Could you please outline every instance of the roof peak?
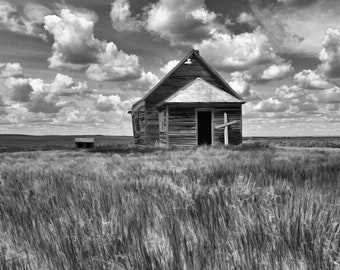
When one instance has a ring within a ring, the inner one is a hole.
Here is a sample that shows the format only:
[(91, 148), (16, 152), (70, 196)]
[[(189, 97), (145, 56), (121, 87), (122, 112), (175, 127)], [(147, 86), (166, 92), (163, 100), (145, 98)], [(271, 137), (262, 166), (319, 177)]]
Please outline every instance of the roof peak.
[[(244, 101), (240, 95), (234, 90), (233, 90), (225, 80), (211, 67), (208, 64), (200, 55), (199, 50), (192, 48), (189, 52), (179, 63), (154, 86), (151, 90), (146, 93), (143, 98), (138, 101), (134, 104), (133, 103), (132, 109), (142, 102), (146, 100), (156, 89), (160, 86), (183, 64), (193, 55), (194, 55), (203, 67), (204, 68), (217, 80), (225, 87), (224, 91), (228, 92), (229, 91), (231, 95), (240, 100), (240, 101)], [(195, 78), (196, 79), (199, 77)]]

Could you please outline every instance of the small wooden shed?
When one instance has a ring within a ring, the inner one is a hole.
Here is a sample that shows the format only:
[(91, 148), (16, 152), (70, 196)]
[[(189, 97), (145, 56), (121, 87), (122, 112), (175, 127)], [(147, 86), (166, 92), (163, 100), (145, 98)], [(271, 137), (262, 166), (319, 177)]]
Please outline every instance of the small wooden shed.
[(80, 148), (87, 149), (93, 148), (95, 147), (94, 142), (94, 138), (84, 137), (86, 138), (75, 138), (75, 142), (76, 148), (82, 149)]
[(206, 63), (197, 50), (191, 50), (174, 69), (170, 72), (152, 89), (140, 100), (133, 105), (131, 110), (133, 127), (134, 140), (136, 145), (153, 145), (157, 143), (163, 146), (195, 146), (203, 144), (213, 145), (218, 143), (227, 144), (238, 144), (242, 143), (242, 106), (245, 102), (238, 93), (231, 88), (215, 70)]

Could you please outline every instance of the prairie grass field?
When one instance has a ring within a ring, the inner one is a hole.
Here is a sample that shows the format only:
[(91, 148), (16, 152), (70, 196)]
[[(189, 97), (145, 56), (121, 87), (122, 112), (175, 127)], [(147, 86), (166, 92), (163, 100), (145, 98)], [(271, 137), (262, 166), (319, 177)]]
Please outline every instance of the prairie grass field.
[(0, 153), (0, 269), (218, 269), (340, 269), (340, 150), (296, 148), (281, 148), (258, 142), (248, 142), (241, 146), (229, 147), (201, 147), (193, 149), (150, 149), (143, 151), (80, 151), (64, 150)]

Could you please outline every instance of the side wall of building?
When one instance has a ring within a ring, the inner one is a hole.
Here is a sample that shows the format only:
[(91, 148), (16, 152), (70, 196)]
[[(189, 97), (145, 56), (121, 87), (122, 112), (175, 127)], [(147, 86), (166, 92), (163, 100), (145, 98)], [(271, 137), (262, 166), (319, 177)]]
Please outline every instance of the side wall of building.
[(137, 110), (131, 112), (133, 128), (134, 141), (136, 145), (145, 145), (146, 143), (146, 110), (145, 105)]

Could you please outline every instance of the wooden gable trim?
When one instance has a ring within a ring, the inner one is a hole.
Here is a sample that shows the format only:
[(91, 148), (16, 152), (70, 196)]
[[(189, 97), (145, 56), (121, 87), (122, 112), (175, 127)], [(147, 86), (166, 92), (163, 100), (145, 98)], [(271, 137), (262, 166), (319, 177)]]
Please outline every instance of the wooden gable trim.
[[(236, 97), (231, 94), (227, 92), (223, 89), (221, 89), (206, 81), (200, 77), (197, 77), (197, 78), (193, 80), (184, 86), (180, 88), (171, 95), (171, 96), (157, 104), (156, 105), (155, 107), (158, 108), (162, 107), (165, 104), (169, 104), (174, 103), (178, 104), (185, 103), (201, 103), (203, 102), (193, 102), (189, 101), (185, 102), (169, 102), (168, 100), (174, 97), (180, 93), (180, 92), (189, 87), (197, 81), (199, 80), (203, 81), (207, 84), (231, 96), (235, 99), (237, 99)], [(246, 102), (242, 99), (237, 101), (236, 100), (232, 101), (226, 101), (204, 102), (203, 103), (238, 103), (243, 104)]]
[[(132, 106), (132, 110), (142, 102), (145, 102), (146, 99), (161, 85), (182, 65), (185, 61), (193, 55), (195, 55), (202, 66), (218, 81), (227, 89), (231, 92), (228, 93), (230, 94), (239, 99), (240, 99), (241, 102), (245, 103), (245, 102), (241, 96), (234, 90), (233, 90), (227, 82), (211, 67), (208, 64), (200, 55), (195, 49), (192, 49), (171, 71), (146, 94), (142, 99), (138, 101)], [(224, 89), (221, 89), (227, 92), (229, 92)]]
[[(135, 103), (132, 107), (133, 108), (139, 104), (141, 102), (142, 102), (152, 93), (161, 85), (175, 72), (177, 68), (183, 64), (195, 51), (196, 50), (192, 49), (175, 67), (165, 76), (148, 92), (147, 92), (143, 98)], [(196, 54), (197, 56), (197, 53)]]

